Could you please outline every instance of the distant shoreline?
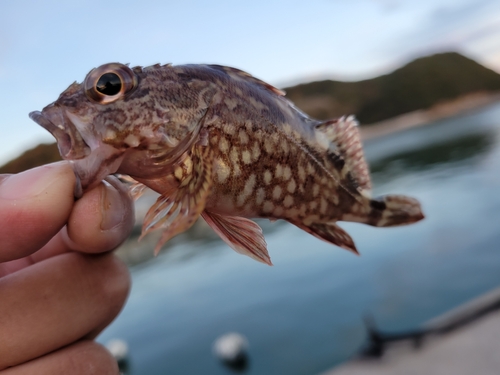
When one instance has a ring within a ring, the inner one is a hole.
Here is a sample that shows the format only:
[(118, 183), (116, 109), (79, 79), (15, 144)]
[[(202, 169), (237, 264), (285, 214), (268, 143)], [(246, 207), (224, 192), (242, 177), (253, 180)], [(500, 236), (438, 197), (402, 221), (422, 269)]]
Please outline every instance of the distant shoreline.
[(481, 108), (496, 102), (500, 102), (500, 92), (478, 92), (462, 96), (456, 99), (439, 103), (426, 110), (418, 110), (375, 123), (361, 126), (360, 129), (361, 137), (363, 141), (376, 138), (404, 130), (424, 125), (436, 121)]

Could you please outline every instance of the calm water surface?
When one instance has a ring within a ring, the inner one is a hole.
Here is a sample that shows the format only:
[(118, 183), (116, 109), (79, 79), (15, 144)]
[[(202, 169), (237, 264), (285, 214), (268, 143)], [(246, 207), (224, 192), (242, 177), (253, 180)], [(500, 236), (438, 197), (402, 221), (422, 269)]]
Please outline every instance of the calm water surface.
[(154, 260), (132, 269), (133, 287), (128, 303), (119, 317), (100, 337), (101, 343), (113, 338), (124, 338), (130, 346), (130, 375), (182, 374), (231, 374), (212, 356), (211, 345), (219, 335), (232, 331), (243, 333), (250, 341), (250, 364), (247, 374), (316, 374), (348, 359), (365, 343), (366, 335), (363, 317), (370, 313), (380, 329), (396, 331), (410, 329), (500, 284), (500, 104), (480, 111), (368, 142), (365, 148), (373, 173), (374, 194), (403, 193), (421, 200), (427, 219), (409, 227), (383, 229), (348, 223), (342, 225), (352, 236), (363, 256), (358, 257), (320, 241), (290, 225), (277, 223), (266, 226), (266, 239), (275, 267), (268, 267), (235, 253), (221, 242), (186, 242), (178, 244)]

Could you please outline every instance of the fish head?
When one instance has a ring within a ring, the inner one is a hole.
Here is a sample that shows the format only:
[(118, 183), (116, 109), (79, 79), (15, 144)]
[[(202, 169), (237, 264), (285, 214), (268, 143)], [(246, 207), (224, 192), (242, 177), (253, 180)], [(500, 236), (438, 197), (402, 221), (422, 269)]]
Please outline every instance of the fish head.
[(108, 63), (90, 71), (82, 83), (73, 83), (63, 92), (55, 102), (38, 111), (29, 114), (32, 119), (51, 133), (56, 139), (62, 158), (70, 161), (83, 190), (92, 188), (108, 175), (118, 172), (140, 177), (153, 177), (161, 175), (187, 148), (192, 141), (196, 132), (196, 122), (178, 123), (172, 120), (172, 102), (169, 98), (168, 91), (169, 84), (162, 69), (167, 66), (155, 66), (147, 68), (133, 68), (117, 63)]

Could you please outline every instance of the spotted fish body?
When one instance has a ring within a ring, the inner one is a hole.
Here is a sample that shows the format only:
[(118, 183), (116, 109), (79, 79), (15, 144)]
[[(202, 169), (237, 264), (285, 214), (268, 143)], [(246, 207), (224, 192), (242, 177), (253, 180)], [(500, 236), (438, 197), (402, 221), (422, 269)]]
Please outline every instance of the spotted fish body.
[(90, 189), (109, 174), (118, 173), (130, 176), (134, 183), (131, 190), (138, 196), (146, 185), (161, 195), (145, 217), (143, 234), (158, 229), (164, 230), (158, 248), (172, 237), (186, 230), (201, 216), (233, 249), (265, 263), (271, 263), (260, 227), (248, 218), (284, 219), (321, 239), (356, 252), (356, 248), (350, 236), (337, 225), (337, 221), (354, 221), (376, 226), (391, 226), (413, 223), (423, 218), (419, 203), (414, 199), (403, 196), (387, 196), (374, 200), (370, 198), (371, 183), (360, 140), (356, 122), (352, 116), (323, 122), (311, 119), (285, 98), (283, 92), (237, 69), (215, 65), (154, 66), (142, 68), (113, 63), (92, 70), (82, 84), (74, 83), (54, 102), (39, 112), (33, 112), (29, 115), (56, 137), (62, 157), (70, 160), (83, 190)]

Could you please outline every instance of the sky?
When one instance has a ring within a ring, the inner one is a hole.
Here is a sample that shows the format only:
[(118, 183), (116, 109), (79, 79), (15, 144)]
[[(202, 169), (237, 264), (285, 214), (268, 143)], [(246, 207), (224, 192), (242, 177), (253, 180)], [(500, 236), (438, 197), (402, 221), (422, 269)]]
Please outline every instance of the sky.
[(145, 66), (157, 63), (214, 63), (237, 67), (279, 87), (320, 79), (355, 80), (364, 79), (387, 73), (417, 57), (445, 51), (457, 51), (500, 73), (500, 0), (327, 0), (289, 1), (267, 0), (239, 1), (168, 0), (114, 1), (92, 0), (48, 1), (4, 0), (0, 4), (0, 165), (42, 142), (53, 142), (51, 135), (28, 118), (28, 112), (42, 108), (57, 99), (58, 95), (74, 81), (81, 82), (90, 69), (109, 62), (119, 62)]

